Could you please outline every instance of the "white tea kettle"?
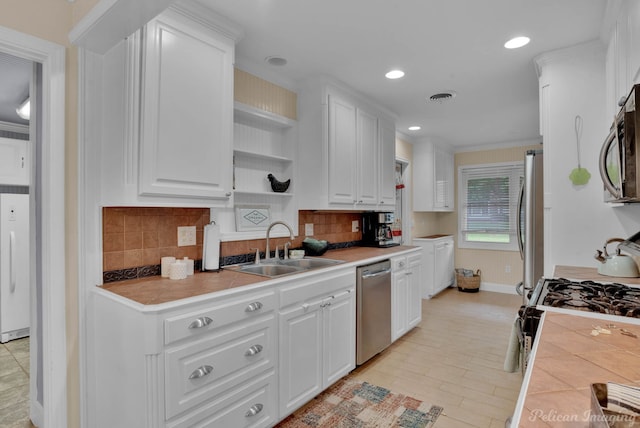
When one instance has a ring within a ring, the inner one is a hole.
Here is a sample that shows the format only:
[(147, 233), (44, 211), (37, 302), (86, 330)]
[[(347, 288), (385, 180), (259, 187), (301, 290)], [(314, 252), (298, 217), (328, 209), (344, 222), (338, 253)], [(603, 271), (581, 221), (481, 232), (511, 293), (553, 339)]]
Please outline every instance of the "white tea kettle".
[(619, 246), (616, 249), (616, 254), (610, 256), (607, 251), (607, 245), (614, 242), (624, 242), (624, 239), (618, 238), (611, 238), (606, 241), (602, 251), (597, 250), (595, 257), (595, 259), (601, 262), (597, 269), (599, 274), (608, 276), (621, 277), (627, 277), (634, 278), (640, 276), (637, 263), (635, 261), (631, 256), (621, 254)]

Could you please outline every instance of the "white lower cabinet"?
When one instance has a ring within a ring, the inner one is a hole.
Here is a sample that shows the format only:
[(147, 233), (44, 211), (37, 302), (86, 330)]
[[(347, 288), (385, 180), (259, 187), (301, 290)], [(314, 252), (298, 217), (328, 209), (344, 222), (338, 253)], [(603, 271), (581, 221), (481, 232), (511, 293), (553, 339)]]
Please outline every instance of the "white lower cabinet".
[(441, 291), (454, 284), (454, 240), (452, 235), (436, 235), (432, 237), (418, 238), (413, 238), (413, 245), (421, 246), (423, 248), (424, 284), (422, 292), (423, 298), (431, 298)]
[(280, 288), (281, 308), (279, 315), (280, 339), (279, 355), (280, 419), (284, 418), (355, 368), (355, 270), (350, 269), (315, 279)]
[(274, 289), (247, 292), (240, 289), (237, 293), (221, 298), (213, 297), (203, 302), (169, 306), (166, 310), (125, 303), (107, 291), (97, 291), (92, 302), (90, 357), (88, 363), (96, 393), (89, 394), (90, 412), (88, 427), (185, 427), (189, 426), (210, 427), (268, 427), (277, 423), (277, 318), (277, 299)]
[(273, 314), (266, 318), (262, 318), (253, 322), (243, 323), (222, 333), (209, 336), (205, 339), (168, 349), (165, 353), (165, 406), (167, 419), (206, 401), (218, 391), (225, 390), (253, 377), (268, 368), (273, 367), (275, 354), (275, 332), (273, 326), (274, 318)]
[(420, 323), (422, 311), (422, 251), (419, 249), (406, 255), (395, 257), (391, 259), (392, 269), (392, 294), (391, 298), (392, 306), (392, 341), (396, 340)]
[(87, 371), (90, 375), (89, 384), (87, 426), (100, 428), (123, 427), (245, 427), (258, 428), (272, 426), (355, 368), (355, 267), (346, 267), (285, 279), (257, 288), (241, 287), (221, 297), (215, 293), (200, 301), (147, 306), (141, 305), (99, 288), (92, 295), (89, 306)]

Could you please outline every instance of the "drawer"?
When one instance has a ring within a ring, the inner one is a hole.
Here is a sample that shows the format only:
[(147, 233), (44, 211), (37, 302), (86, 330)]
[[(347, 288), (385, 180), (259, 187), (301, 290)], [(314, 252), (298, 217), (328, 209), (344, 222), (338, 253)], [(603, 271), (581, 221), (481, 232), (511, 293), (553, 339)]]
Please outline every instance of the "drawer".
[(195, 426), (209, 428), (231, 427), (236, 428), (260, 428), (273, 426), (277, 419), (277, 382), (275, 374), (273, 370), (254, 378), (222, 396), (208, 402), (186, 415), (168, 423), (166, 428), (183, 428)]
[(202, 336), (202, 334), (233, 323), (245, 320), (254, 319), (260, 315), (276, 310), (276, 296), (274, 291), (266, 291), (259, 293), (254, 293), (225, 300), (219, 303), (215, 303), (191, 312), (170, 317), (164, 320), (164, 343), (169, 344), (186, 338)]
[(202, 340), (165, 350), (165, 395), (166, 417), (170, 418), (210, 399), (263, 371), (275, 366), (276, 324), (275, 312), (271, 315), (258, 321), (241, 322), (232, 328), (223, 330), (220, 334), (209, 335)]
[(317, 276), (300, 281), (294, 282), (290, 285), (284, 285), (280, 287), (280, 307), (283, 308), (289, 305), (322, 296), (327, 296), (345, 289), (355, 287), (356, 279), (355, 269), (348, 269), (350, 270), (322, 274)]

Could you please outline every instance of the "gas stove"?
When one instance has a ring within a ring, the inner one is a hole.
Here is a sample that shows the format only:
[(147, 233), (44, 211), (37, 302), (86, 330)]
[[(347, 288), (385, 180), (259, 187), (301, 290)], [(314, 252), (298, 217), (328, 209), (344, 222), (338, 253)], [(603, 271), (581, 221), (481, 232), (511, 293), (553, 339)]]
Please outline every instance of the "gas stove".
[(613, 282), (607, 283), (601, 283), (589, 280), (583, 281), (560, 278), (541, 278), (531, 292), (525, 305), (521, 306), (518, 312), (518, 334), (524, 353), (523, 372), (544, 310), (568, 313), (578, 311), (594, 313), (593, 317), (599, 317), (612, 320), (616, 317), (635, 318), (640, 318), (640, 287), (632, 286)]
[(640, 318), (640, 288), (630, 286), (618, 283), (600, 283), (593, 281), (578, 281), (560, 278), (542, 279), (532, 294), (529, 304), (534, 305), (583, 311), (619, 316)]

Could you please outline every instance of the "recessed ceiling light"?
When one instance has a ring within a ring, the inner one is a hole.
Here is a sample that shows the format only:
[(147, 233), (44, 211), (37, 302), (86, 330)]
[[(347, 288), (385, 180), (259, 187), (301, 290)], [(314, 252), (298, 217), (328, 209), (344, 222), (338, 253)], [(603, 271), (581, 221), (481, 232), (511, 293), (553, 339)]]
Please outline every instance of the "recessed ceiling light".
[(397, 79), (402, 77), (406, 74), (403, 71), (399, 70), (391, 70), (385, 74), (385, 77), (389, 79)]
[(504, 47), (508, 49), (513, 49), (522, 47), (526, 45), (530, 42), (529, 38), (524, 36), (520, 36), (511, 39), (504, 44)]
[(421, 127), (419, 126), (412, 126), (408, 127), (408, 130), (412, 131), (416, 131), (421, 129)]
[(276, 56), (270, 56), (265, 58), (265, 61), (269, 64), (275, 66), (283, 66), (287, 64), (287, 60), (285, 58)]

